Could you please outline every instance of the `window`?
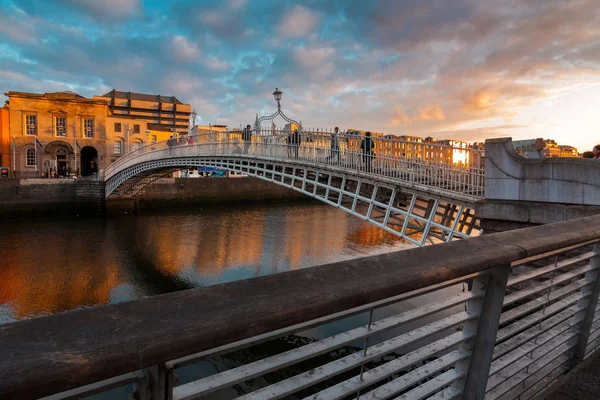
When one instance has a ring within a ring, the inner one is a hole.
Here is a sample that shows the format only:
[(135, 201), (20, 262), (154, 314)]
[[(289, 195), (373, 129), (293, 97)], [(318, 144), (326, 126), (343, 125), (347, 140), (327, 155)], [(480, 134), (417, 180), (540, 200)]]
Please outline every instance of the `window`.
[(114, 123), (114, 131), (117, 132), (121, 132), (121, 123)]
[(87, 138), (93, 138), (94, 136), (94, 119), (90, 119), (86, 118), (85, 120), (84, 118), (84, 137)]
[(61, 136), (65, 137), (66, 135), (66, 117), (55, 117), (55, 132), (56, 136)]
[(25, 119), (26, 133), (28, 135), (36, 135), (37, 133), (37, 115), (26, 115)]
[(136, 134), (140, 133), (140, 125), (138, 124), (134, 124), (133, 127), (133, 133)]
[(132, 143), (132, 151), (134, 151), (140, 149), (141, 145), (141, 142), (135, 141), (133, 142)]
[(28, 167), (32, 167), (36, 166), (36, 154), (35, 149), (31, 148), (26, 150), (26, 166)]
[(117, 155), (121, 155), (122, 153), (122, 143), (121, 141), (118, 141), (114, 142), (114, 154)]
[(157, 135), (152, 135), (152, 143), (156, 143), (157, 141)]

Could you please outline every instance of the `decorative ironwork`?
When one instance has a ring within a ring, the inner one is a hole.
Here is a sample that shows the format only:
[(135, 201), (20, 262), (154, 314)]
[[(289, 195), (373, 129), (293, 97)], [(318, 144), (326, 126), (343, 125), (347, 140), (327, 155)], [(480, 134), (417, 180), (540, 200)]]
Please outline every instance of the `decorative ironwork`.
[(302, 132), (302, 121), (298, 122), (286, 116), (281, 109), (281, 105), (280, 102), (283, 92), (276, 88), (273, 94), (274, 97), (277, 102), (277, 110), (274, 114), (259, 117), (256, 113), (256, 119), (254, 125), (254, 131), (261, 131), (261, 124), (263, 121), (274, 120), (278, 116), (280, 116), (287, 122), (291, 125), (295, 124), (298, 128), (299, 132)]

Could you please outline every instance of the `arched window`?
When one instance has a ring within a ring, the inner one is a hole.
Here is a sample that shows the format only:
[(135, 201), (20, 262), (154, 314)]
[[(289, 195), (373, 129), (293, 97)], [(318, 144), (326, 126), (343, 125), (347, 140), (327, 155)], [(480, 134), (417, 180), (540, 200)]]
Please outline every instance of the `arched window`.
[(36, 166), (37, 162), (36, 161), (36, 154), (34, 149), (32, 148), (26, 150), (26, 166), (31, 167), (32, 167)]

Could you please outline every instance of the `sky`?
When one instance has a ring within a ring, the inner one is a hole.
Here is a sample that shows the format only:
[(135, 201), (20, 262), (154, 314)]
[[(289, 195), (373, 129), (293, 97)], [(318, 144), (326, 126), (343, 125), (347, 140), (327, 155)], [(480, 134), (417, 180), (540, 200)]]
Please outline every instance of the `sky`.
[(360, 129), (394, 134), (474, 141), (510, 136), (516, 139), (549, 138), (587, 150), (600, 142), (600, 1), (594, 0), (237, 0), (0, 0), (0, 90), (43, 92), (70, 90), (85, 96), (101, 95), (113, 89), (175, 96), (196, 108), (199, 124), (227, 124), (232, 127), (253, 123), (256, 115), (272, 114), (277, 108), (271, 92), (277, 87), (283, 90), (282, 109), (291, 118), (302, 121), (305, 127)]

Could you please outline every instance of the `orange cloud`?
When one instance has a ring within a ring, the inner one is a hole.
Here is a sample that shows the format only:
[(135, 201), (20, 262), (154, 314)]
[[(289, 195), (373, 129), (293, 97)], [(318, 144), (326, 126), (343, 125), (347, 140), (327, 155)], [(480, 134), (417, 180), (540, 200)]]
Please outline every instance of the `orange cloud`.
[(445, 115), (440, 105), (438, 104), (431, 104), (420, 107), (411, 116), (406, 112), (402, 106), (396, 106), (393, 110), (392, 114), (385, 126), (396, 126), (407, 125), (421, 121), (440, 121), (445, 119)]
[(432, 104), (421, 107), (413, 117), (412, 121), (442, 120), (446, 118), (440, 105), (436, 104)]

